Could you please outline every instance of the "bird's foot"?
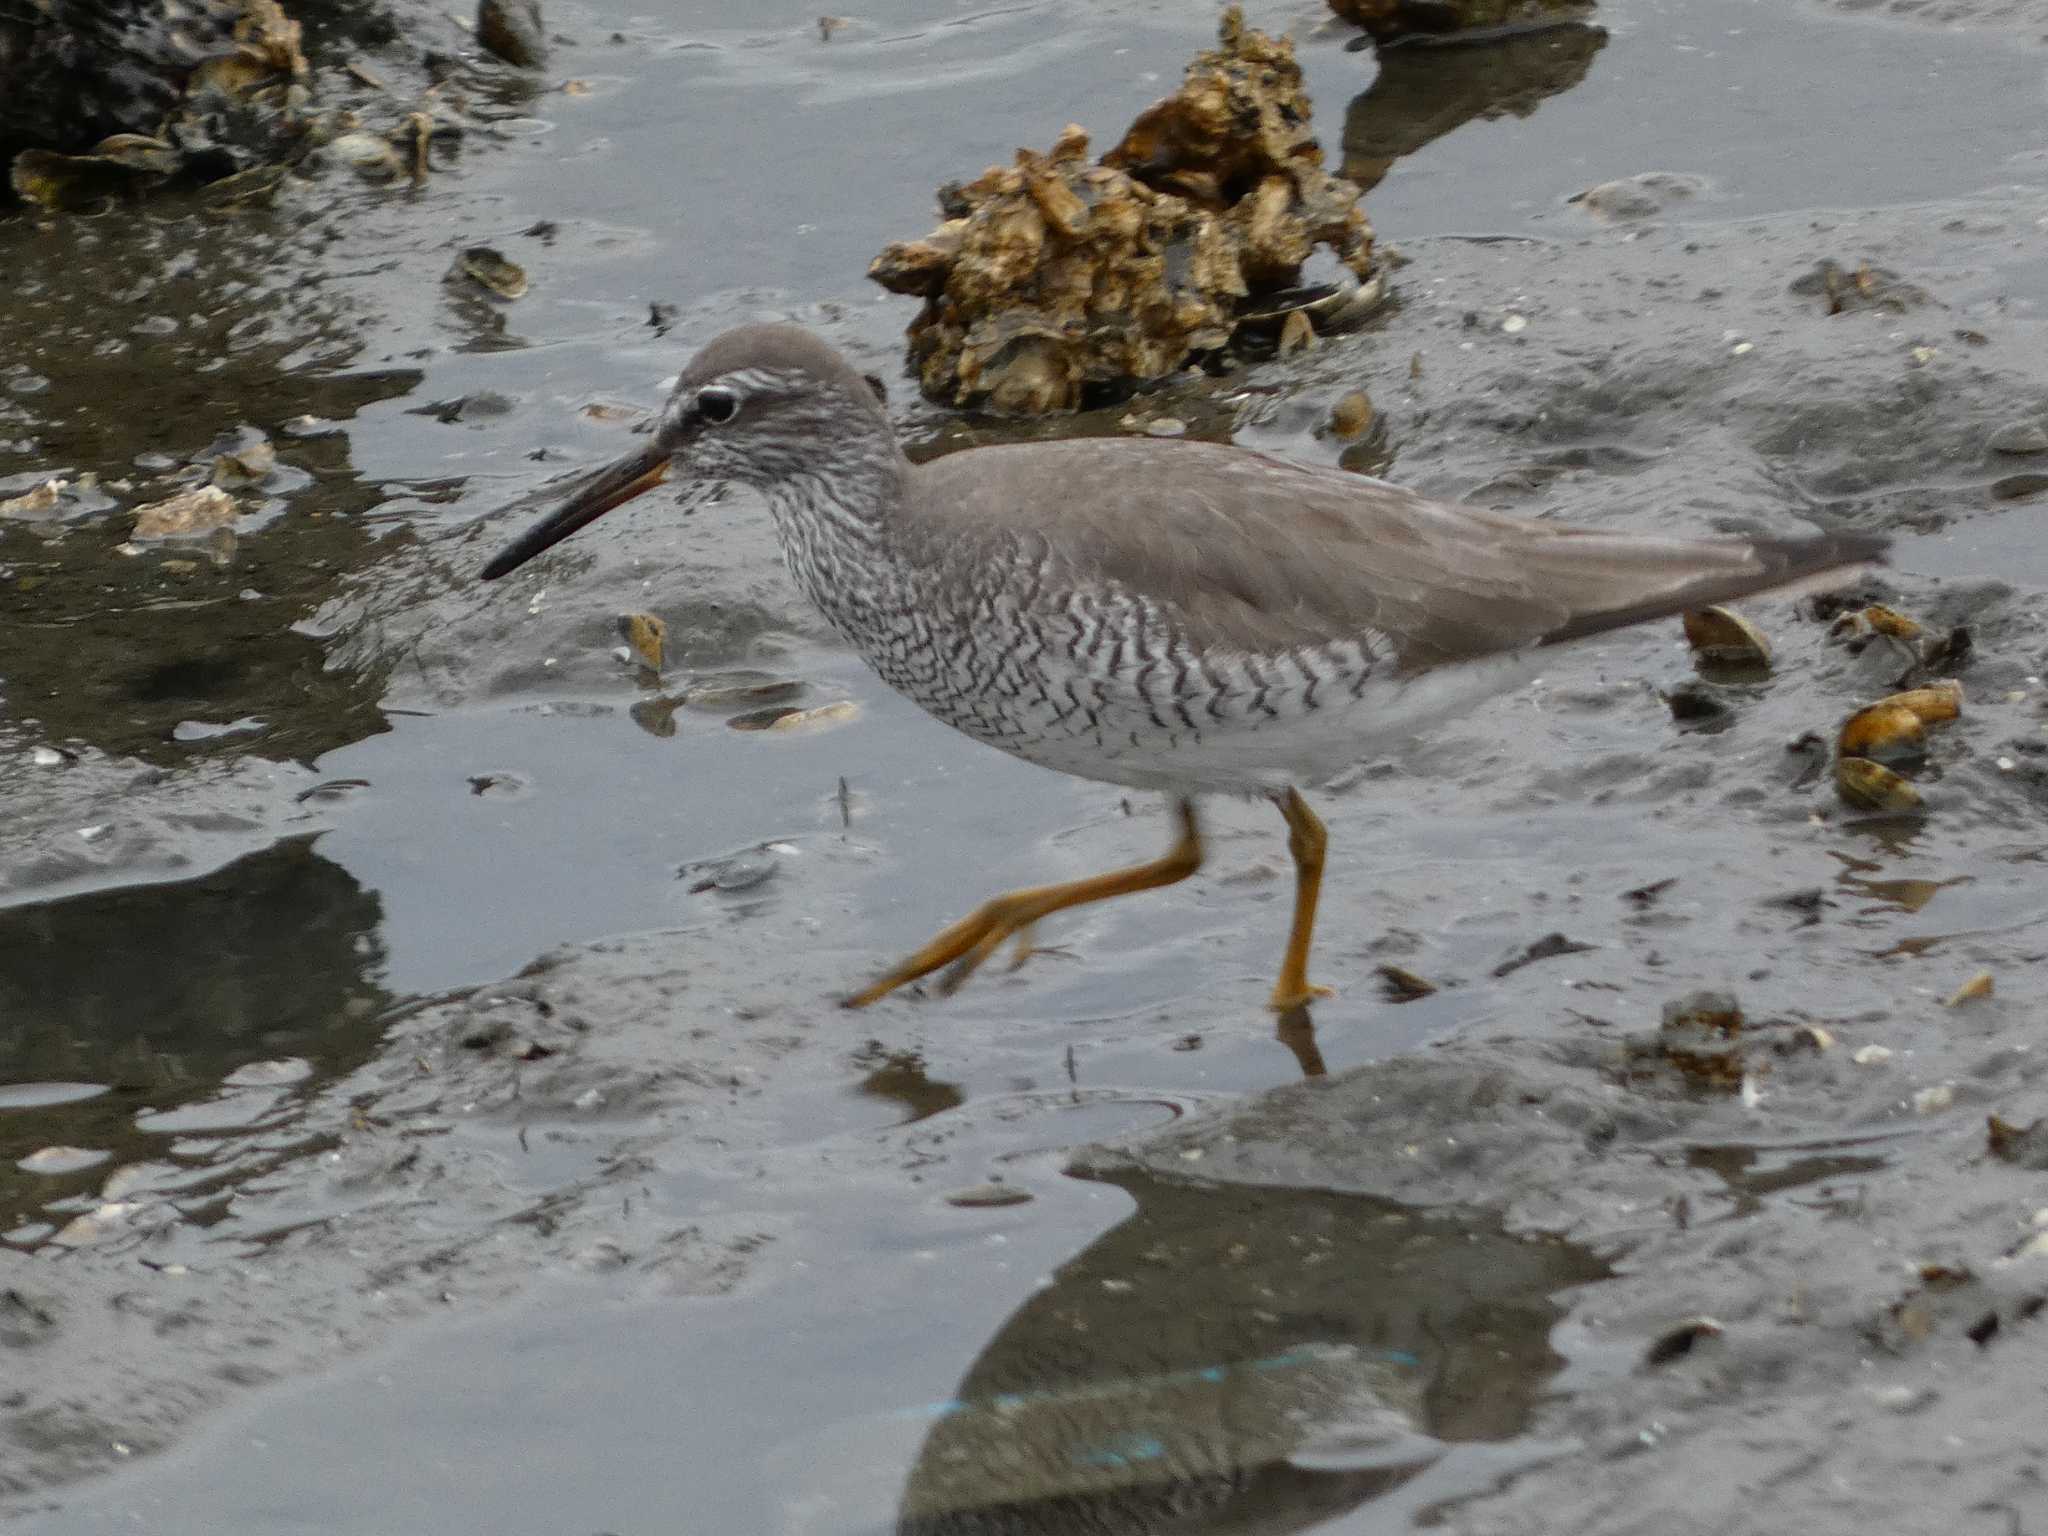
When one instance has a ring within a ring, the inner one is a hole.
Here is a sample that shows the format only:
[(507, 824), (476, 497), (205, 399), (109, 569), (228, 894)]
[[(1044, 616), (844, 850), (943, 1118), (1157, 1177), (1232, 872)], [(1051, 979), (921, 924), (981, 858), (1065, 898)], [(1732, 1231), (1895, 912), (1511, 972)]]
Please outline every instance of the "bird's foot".
[(996, 897), (965, 918), (946, 929), (910, 957), (870, 985), (842, 1001), (847, 1008), (863, 1008), (905, 984), (946, 968), (938, 987), (942, 995), (951, 995), (1012, 936), (1019, 941), (1018, 965), (1031, 953), (1030, 929), (1044, 913), (1045, 894), (1034, 890)]
[(1285, 1013), (1301, 1008), (1318, 999), (1331, 997), (1335, 995), (1331, 988), (1308, 983), (1304, 980), (1294, 982), (1283, 981), (1276, 985), (1268, 1000), (1267, 1008), (1276, 1013)]

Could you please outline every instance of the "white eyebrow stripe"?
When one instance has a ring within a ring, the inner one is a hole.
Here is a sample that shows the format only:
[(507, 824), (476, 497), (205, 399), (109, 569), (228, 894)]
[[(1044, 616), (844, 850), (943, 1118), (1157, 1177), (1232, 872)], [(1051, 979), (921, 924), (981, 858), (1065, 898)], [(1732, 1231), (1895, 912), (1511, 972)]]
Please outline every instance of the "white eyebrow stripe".
[(788, 376), (773, 370), (761, 369), (745, 369), (727, 373), (707, 382), (704, 388), (723, 387), (742, 394), (763, 392), (787, 385)]

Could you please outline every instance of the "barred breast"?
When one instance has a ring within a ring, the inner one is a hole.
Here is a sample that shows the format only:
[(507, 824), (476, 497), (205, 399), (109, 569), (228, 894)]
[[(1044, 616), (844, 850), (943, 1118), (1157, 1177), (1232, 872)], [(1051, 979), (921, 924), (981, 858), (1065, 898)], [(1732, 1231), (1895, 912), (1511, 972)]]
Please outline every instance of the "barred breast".
[(827, 614), (883, 681), (941, 721), (979, 741), (1055, 771), (1133, 788), (1253, 794), (1329, 779), (1386, 740), (1511, 681), (1475, 674), (1449, 690), (1442, 679), (1398, 679), (1387, 647), (1374, 637), (1264, 653), (1197, 646), (1169, 608), (1115, 585), (1062, 583), (1057, 571), (986, 559), (969, 571), (891, 565), (884, 580), (834, 589)]

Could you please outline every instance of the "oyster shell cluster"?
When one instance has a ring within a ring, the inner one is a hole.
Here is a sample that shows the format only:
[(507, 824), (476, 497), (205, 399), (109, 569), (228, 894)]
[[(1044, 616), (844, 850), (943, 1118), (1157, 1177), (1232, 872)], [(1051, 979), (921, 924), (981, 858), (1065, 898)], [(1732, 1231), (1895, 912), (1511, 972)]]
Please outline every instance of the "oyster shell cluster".
[[(10, 164), (10, 187), (21, 200), (53, 209), (82, 207), (188, 170), (211, 182), (243, 168), (245, 148), (230, 148), (220, 139), (221, 117), (250, 109), (279, 121), (293, 118), (309, 99), (310, 66), (303, 50), (302, 27), (274, 0), (197, 0), (190, 6), (167, 8), (115, 36), (66, 31), (80, 23), (80, 6), (53, 13), (23, 40), (22, 69), (28, 68), (38, 44), (77, 68), (105, 71), (104, 94), (125, 106), (102, 108), (102, 126), (161, 124), (156, 132), (117, 131), (104, 135), (84, 154), (67, 154), (36, 146), (20, 148)], [(9, 144), (40, 125), (54, 139), (61, 139), (65, 113), (54, 105), (38, 115), (24, 102), (12, 102), (0, 126), (0, 141)], [(80, 101), (71, 114), (88, 122), (95, 116)], [(236, 133), (255, 131), (253, 118), (235, 123)]]
[(1235, 5), (1223, 13), (1217, 46), (1196, 56), (1177, 92), (1143, 112), (1111, 151), (1091, 161), (1086, 131), (1070, 124), (1046, 154), (1020, 149), (1013, 165), (992, 167), (970, 183), (940, 189), (943, 224), (924, 239), (891, 244), (872, 263), (868, 276), (886, 288), (925, 300), (907, 332), (911, 363), (927, 396), (939, 402), (1023, 415), (1068, 410), (1160, 378), (1229, 344), (1248, 303), (1295, 283), (1312, 250), (1327, 245), (1351, 277), (1374, 288), (1373, 237), (1354, 185), (1325, 171), (1292, 42), (1249, 29)]

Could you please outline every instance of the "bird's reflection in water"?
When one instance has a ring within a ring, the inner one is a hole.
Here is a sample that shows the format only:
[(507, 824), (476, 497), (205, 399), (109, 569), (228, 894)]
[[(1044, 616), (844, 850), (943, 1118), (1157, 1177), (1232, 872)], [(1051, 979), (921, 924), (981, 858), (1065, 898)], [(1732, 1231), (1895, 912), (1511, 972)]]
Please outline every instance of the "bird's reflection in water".
[(1291, 1052), (1305, 1078), (1325, 1077), (1327, 1071), (1316, 1036), (1314, 1023), (1307, 1005), (1298, 1005), (1277, 1014), (1275, 1025), (1275, 1038)]
[(1190, 1187), (1132, 1173), (1114, 1179), (1139, 1202), (1137, 1213), (1062, 1268), (991, 1340), (950, 1401), (921, 1410), (929, 1425), (899, 1502), (898, 1536), (1018, 1533), (1282, 1532), (1305, 1528), (1401, 1485), (1461, 1440), (1502, 1440), (1520, 1433), (1537, 1392), (1559, 1362), (1548, 1346), (1557, 1290), (1605, 1273), (1592, 1255), (1555, 1239), (1512, 1237), (1478, 1213), (1424, 1211), (1376, 1199), (1315, 1191)]

